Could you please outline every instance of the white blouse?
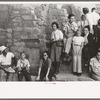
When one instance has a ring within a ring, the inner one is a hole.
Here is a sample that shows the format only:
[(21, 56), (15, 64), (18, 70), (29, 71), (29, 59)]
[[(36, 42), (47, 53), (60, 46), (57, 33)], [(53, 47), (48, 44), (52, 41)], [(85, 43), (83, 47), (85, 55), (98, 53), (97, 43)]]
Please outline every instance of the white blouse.
[(80, 45), (84, 42), (84, 37), (80, 36), (81, 37), (75, 36), (73, 38), (73, 42), (72, 40), (73, 44)]
[(51, 37), (51, 39), (55, 40), (54, 41), (58, 40), (63, 39), (63, 34), (60, 30), (56, 29), (58, 30), (52, 32)]

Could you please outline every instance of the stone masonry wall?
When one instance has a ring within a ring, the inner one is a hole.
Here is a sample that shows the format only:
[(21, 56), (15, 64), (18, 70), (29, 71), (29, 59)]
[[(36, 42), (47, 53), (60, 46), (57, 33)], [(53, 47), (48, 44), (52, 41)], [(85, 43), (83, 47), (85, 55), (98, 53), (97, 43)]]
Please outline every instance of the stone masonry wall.
[(25, 51), (29, 56), (29, 60), (32, 67), (35, 67), (39, 65), (40, 53), (44, 51), (46, 48), (48, 51), (49, 47), (50, 37), (52, 31), (51, 27), (51, 23), (54, 21), (57, 21), (60, 25), (60, 29), (62, 25), (66, 20), (67, 16), (67, 12), (65, 9), (61, 9), (57, 8), (57, 5), (47, 4), (36, 5), (32, 4), (20, 4), (16, 5), (12, 4), (14, 5), (0, 5), (0, 45), (7, 45), (10, 49), (15, 55), (18, 59), (19, 58), (19, 54), (21, 51)]

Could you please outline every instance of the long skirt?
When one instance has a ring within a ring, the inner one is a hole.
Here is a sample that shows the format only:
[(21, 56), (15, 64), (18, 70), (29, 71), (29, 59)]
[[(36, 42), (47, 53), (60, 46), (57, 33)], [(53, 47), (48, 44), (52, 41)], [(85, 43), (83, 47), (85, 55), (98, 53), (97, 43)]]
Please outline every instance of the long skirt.
[(82, 56), (82, 51), (79, 52), (80, 48), (80, 46), (74, 46), (73, 51), (73, 72), (82, 73), (82, 60), (81, 62)]
[(54, 62), (59, 62), (61, 57), (62, 49), (62, 47), (61, 46), (57, 46), (56, 43), (53, 43), (51, 49), (51, 53), (50, 57), (53, 63)]

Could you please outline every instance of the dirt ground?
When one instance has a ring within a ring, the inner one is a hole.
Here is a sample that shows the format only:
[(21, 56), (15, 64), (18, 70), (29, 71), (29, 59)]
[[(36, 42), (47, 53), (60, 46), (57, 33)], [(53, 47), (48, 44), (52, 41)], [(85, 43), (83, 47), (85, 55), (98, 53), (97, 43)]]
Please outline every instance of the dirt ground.
[(72, 64), (71, 63), (69, 64), (64, 63), (60, 65), (60, 70), (59, 74), (57, 74), (56, 78), (57, 76), (57, 81), (94, 81), (92, 78), (91, 79), (87, 70), (87, 68), (82, 67), (82, 69), (83, 71), (81, 76), (73, 75), (72, 70)]

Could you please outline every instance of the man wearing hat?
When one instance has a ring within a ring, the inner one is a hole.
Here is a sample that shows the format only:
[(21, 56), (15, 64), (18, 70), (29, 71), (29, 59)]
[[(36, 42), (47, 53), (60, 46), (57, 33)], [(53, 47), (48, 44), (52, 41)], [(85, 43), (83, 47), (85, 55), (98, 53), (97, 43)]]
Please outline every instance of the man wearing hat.
[(15, 72), (13, 68), (11, 66), (12, 62), (12, 58), (14, 58), (14, 54), (11, 52), (9, 52), (7, 47), (3, 46), (1, 46), (0, 49), (1, 53), (0, 58), (0, 68), (1, 70), (0, 71), (1, 81), (12, 81), (13, 75), (14, 71)]

